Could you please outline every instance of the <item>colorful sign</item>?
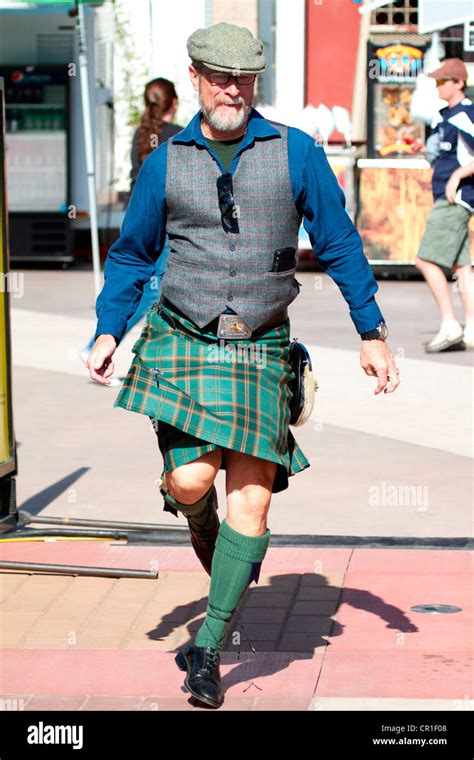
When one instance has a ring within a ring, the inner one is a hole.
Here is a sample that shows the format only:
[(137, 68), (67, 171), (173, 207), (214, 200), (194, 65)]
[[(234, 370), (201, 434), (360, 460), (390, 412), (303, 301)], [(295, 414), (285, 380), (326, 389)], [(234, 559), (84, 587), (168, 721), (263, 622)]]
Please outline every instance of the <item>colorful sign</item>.
[(367, 94), (368, 138), (368, 154), (370, 158), (398, 156), (405, 157), (417, 155), (412, 147), (414, 142), (418, 140), (424, 141), (425, 131), (425, 123), (411, 116), (411, 103), (416, 85), (416, 77), (422, 71), (424, 48), (400, 43), (378, 47), (368, 42), (368, 83)]
[(373, 78), (380, 82), (411, 82), (422, 72), (423, 50), (410, 45), (400, 44), (394, 44), (379, 48), (374, 51), (374, 56), (369, 62), (369, 78)]

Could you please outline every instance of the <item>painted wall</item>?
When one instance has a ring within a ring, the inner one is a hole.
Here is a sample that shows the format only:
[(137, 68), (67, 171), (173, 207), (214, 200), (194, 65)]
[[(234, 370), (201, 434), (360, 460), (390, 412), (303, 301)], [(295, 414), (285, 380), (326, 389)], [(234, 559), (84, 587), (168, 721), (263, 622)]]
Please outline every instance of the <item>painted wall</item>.
[(275, 106), (286, 118), (291, 120), (291, 115), (299, 112), (304, 108), (305, 52), (305, 0), (276, 0), (276, 89)]
[(322, 103), (330, 107), (340, 104), (351, 112), (360, 23), (359, 5), (352, 0), (306, 0), (307, 37), (306, 44), (306, 83), (305, 94), (306, 104), (317, 106)]

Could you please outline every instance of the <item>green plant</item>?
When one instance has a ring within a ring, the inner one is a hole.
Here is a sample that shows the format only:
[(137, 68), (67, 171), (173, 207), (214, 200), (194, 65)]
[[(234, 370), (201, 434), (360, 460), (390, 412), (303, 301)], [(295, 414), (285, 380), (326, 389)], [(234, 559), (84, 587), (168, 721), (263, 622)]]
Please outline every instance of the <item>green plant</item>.
[(127, 105), (126, 114), (126, 124), (130, 127), (138, 126), (143, 108), (143, 92), (147, 77), (147, 70), (145, 65), (138, 55), (129, 32), (130, 26), (130, 18), (122, 0), (112, 0), (114, 12), (115, 42), (115, 51), (120, 64), (122, 76), (122, 87), (115, 95), (115, 101)]

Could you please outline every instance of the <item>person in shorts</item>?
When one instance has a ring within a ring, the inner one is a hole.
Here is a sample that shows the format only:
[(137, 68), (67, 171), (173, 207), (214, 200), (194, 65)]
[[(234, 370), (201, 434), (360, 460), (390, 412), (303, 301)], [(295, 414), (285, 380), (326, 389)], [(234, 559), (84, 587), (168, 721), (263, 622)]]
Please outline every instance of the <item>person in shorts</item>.
[[(423, 275), (437, 303), (441, 316), (441, 324), (438, 332), (433, 339), (426, 344), (425, 349), (428, 353), (474, 348), (474, 300), (469, 243), (468, 225), (474, 209), (474, 105), (464, 92), (468, 76), (465, 64), (459, 58), (446, 59), (441, 67), (428, 75), (436, 80), (440, 98), (447, 101), (447, 106), (441, 109), (432, 122), (432, 132), (425, 145), (418, 143), (418, 150), (425, 153), (428, 160), (433, 167), (432, 185), (434, 205), (428, 217), (426, 229), (414, 264)], [(464, 314), (464, 327), (456, 318), (446, 273), (456, 273), (456, 283)]]

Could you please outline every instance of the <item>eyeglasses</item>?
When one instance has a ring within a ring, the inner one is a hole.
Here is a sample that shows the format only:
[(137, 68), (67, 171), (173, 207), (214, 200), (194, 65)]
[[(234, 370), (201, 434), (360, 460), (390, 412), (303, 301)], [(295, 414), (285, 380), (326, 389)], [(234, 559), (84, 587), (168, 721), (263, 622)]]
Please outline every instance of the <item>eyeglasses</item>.
[(235, 213), (236, 206), (233, 194), (232, 176), (229, 172), (219, 176), (216, 182), (219, 205), (222, 217), (223, 224), (229, 228), (234, 227), (236, 218)]
[(436, 84), (437, 86), (441, 86), (445, 84), (446, 82), (451, 81), (455, 81), (451, 78), (441, 78), (443, 79), (438, 79), (436, 80)]
[(252, 84), (255, 80), (255, 74), (244, 74), (236, 76), (228, 74), (224, 72), (216, 72), (201, 68), (197, 69), (211, 84), (220, 85), (227, 85), (231, 79), (235, 79), (239, 85), (245, 85)]

